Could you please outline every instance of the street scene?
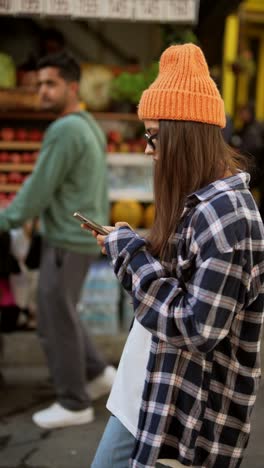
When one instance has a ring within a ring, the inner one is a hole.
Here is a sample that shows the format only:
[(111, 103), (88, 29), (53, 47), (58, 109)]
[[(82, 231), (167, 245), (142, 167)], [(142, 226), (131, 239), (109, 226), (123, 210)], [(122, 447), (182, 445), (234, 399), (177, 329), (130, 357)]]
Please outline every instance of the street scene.
[(0, 468), (264, 468), (264, 348), (263, 344), (264, 296), (264, 0), (45, 0), (7, 0), (0, 2)]
[[(0, 389), (1, 400), (0, 461), (0, 468), (86, 468), (90, 467), (97, 445), (104, 430), (105, 425), (109, 417), (109, 413), (105, 406), (107, 397), (103, 397), (97, 401), (95, 406), (96, 418), (94, 422), (88, 425), (50, 431), (37, 428), (32, 421), (32, 415), (37, 409), (46, 405), (53, 400), (54, 396), (47, 368), (43, 366), (43, 362), (40, 356), (37, 368), (34, 360), (31, 367), (24, 367), (21, 359), (18, 367), (7, 367), (4, 371), (5, 384)], [(264, 398), (264, 385), (262, 381), (252, 420), (252, 434), (242, 467), (263, 468), (263, 461), (264, 451), (263, 442), (264, 420), (263, 416)], [(115, 352), (109, 350), (109, 358), (116, 358)], [(38, 356), (40, 352), (37, 348), (36, 355)], [(26, 364), (30, 363), (29, 355)], [(119, 343), (120, 349), (123, 343)]]

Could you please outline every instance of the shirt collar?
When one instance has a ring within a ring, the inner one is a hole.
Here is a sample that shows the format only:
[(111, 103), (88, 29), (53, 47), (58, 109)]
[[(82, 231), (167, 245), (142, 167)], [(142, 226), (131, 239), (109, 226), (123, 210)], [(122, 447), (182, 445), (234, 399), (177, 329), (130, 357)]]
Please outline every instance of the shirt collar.
[(237, 174), (226, 178), (220, 179), (197, 191), (190, 194), (187, 198), (187, 206), (194, 205), (197, 200), (201, 201), (205, 201), (210, 199), (219, 193), (234, 190), (243, 190), (249, 188), (250, 175), (245, 172), (241, 172)]

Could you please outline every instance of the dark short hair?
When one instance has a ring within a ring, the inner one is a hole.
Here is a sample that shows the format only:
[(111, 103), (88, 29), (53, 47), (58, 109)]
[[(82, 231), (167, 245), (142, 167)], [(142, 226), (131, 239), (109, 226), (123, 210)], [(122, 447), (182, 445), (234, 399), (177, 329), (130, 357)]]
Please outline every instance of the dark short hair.
[(81, 73), (80, 66), (73, 56), (69, 52), (64, 51), (56, 53), (47, 55), (40, 59), (37, 64), (37, 70), (49, 67), (57, 68), (59, 71), (61, 77), (66, 81), (75, 81), (79, 82)]

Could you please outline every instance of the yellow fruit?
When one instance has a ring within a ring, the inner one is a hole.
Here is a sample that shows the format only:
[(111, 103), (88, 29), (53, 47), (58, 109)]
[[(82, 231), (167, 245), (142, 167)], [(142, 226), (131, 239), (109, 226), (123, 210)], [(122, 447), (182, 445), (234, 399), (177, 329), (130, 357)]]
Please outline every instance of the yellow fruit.
[(81, 99), (87, 104), (89, 110), (100, 111), (106, 110), (110, 103), (111, 98), (110, 93), (111, 82), (113, 78), (113, 74), (110, 69), (106, 66), (98, 64), (90, 64), (86, 63), (82, 65), (82, 70), (80, 84), (80, 95)]
[(111, 219), (113, 224), (119, 221), (124, 221), (129, 223), (132, 228), (136, 228), (140, 226), (142, 222), (144, 210), (142, 205), (138, 201), (132, 200), (123, 200), (113, 203), (111, 211)]
[(149, 228), (153, 225), (155, 213), (155, 208), (154, 204), (149, 204), (146, 208), (144, 212), (144, 226), (145, 228)]

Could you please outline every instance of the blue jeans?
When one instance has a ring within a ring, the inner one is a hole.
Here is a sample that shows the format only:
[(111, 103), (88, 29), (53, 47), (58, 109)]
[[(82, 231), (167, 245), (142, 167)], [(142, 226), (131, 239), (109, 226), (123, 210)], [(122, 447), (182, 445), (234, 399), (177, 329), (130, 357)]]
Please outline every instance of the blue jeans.
[[(134, 436), (122, 425), (118, 418), (111, 416), (107, 424), (104, 432), (96, 452), (91, 468), (128, 468), (128, 463), (134, 446), (135, 440)], [(161, 467), (165, 468), (165, 465), (158, 463), (155, 468)]]
[(128, 462), (132, 452), (135, 440), (133, 436), (121, 423), (118, 418), (111, 416), (107, 424), (104, 432), (96, 452), (91, 468), (128, 468)]

